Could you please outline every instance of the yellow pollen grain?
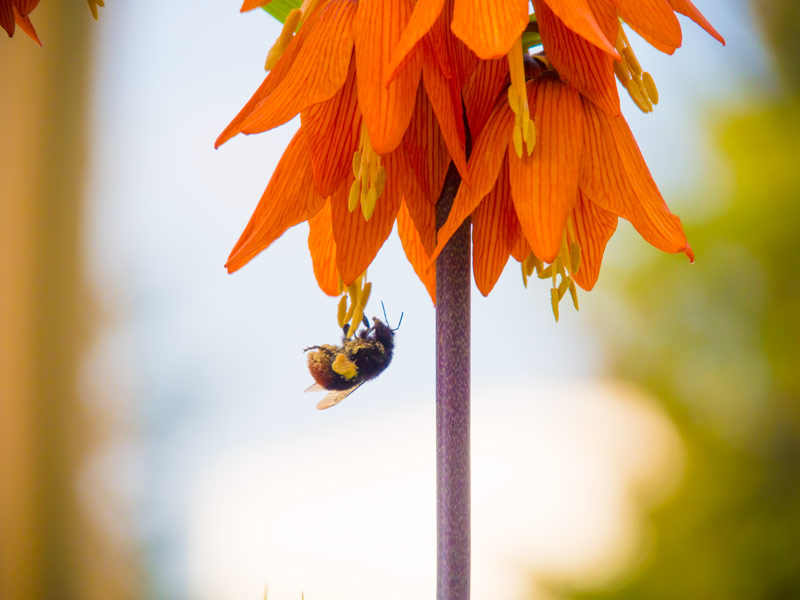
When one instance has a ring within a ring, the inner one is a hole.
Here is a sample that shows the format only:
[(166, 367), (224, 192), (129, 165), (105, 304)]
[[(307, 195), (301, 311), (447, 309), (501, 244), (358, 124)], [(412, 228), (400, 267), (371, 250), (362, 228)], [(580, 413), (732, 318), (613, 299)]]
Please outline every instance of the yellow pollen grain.
[(348, 380), (356, 376), (358, 371), (354, 362), (347, 358), (345, 354), (339, 352), (331, 365), (332, 370), (343, 377)]

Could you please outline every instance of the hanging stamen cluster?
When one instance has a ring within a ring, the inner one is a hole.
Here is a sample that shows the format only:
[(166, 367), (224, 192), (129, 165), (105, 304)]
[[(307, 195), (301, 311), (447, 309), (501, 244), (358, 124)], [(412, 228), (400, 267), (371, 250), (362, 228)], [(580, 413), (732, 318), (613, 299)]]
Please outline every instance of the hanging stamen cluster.
[(382, 193), (386, 182), (386, 169), (381, 163), (381, 157), (373, 149), (369, 135), (366, 128), (366, 124), (362, 121), (359, 149), (354, 152), (352, 168), (355, 179), (350, 189), (348, 204), (349, 211), (353, 212), (360, 203), (363, 216), (366, 221), (370, 220), (374, 212), (378, 199)]
[(265, 63), (265, 70), (270, 71), (275, 65), (281, 57), (291, 41), (300, 24), (318, 5), (320, 0), (304, 0), (301, 8), (291, 10), (285, 20), (281, 33), (269, 51)]
[(349, 327), (347, 332), (346, 337), (351, 338), (361, 323), (364, 316), (364, 311), (370, 296), (372, 284), (366, 280), (366, 270), (362, 275), (357, 278), (352, 284), (345, 289), (344, 284), (340, 282), (341, 290), (343, 294), (339, 302), (337, 318), (339, 326), (342, 328), (349, 323)]
[(555, 320), (559, 321), (559, 302), (569, 290), (575, 309), (579, 309), (577, 290), (573, 277), (580, 267), (581, 249), (577, 242), (568, 243), (565, 230), (563, 237), (560, 252), (554, 261), (547, 266), (537, 257), (532, 252), (521, 264), (523, 283), (526, 288), (528, 279), (535, 271), (539, 279), (552, 279), (551, 298), (551, 303)]
[(524, 140), (528, 156), (532, 154), (535, 143), (535, 127), (530, 115), (525, 78), (525, 69), (523, 55), (522, 40), (518, 39), (507, 54), (511, 84), (508, 90), (508, 99), (509, 105), (515, 115), (515, 122), (512, 137), (513, 144), (517, 157), (522, 158)]
[(622, 60), (614, 63), (615, 76), (625, 88), (636, 105), (645, 113), (652, 112), (654, 105), (658, 104), (658, 92), (654, 81), (650, 73), (644, 72), (620, 23), (616, 43), (616, 48)]

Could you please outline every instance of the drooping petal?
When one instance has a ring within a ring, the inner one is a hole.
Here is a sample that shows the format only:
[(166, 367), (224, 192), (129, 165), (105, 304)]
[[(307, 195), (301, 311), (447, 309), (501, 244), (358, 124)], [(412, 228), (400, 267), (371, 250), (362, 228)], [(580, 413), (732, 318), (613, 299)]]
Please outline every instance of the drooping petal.
[[(449, 155), (453, 160), (463, 179), (468, 179), (465, 149), (465, 133), (462, 112), (462, 103), (460, 91), (455, 85), (455, 79), (446, 80), (437, 63), (430, 58), (423, 61), (423, 78), (425, 90), (438, 122), (440, 134), (446, 144)], [(424, 44), (425, 49), (429, 51), (428, 45)], [(423, 57), (428, 53), (423, 50)]]
[(271, 94), (259, 102), (249, 116), (245, 117), (240, 130), (247, 134), (262, 132), (287, 122), (301, 111), (316, 103), (330, 99), (343, 85), (347, 77), (352, 56), (353, 40), (351, 25), (356, 13), (356, 8), (352, 0), (333, 0), (321, 10), (318, 18), (313, 22), (305, 42), (300, 49), (290, 70)]
[(320, 289), (329, 296), (337, 296), (339, 292), (339, 275), (336, 265), (336, 248), (332, 230), (332, 221), (330, 199), (327, 199), (322, 208), (309, 221), (309, 230), (308, 245), (312, 260), (313, 270)]
[(594, 286), (598, 277), (604, 251), (607, 243), (617, 228), (617, 216), (594, 203), (584, 194), (580, 192), (579, 201), (572, 212), (572, 225), (568, 229), (568, 239), (570, 243), (577, 242), (581, 249), (579, 270), (572, 275), (576, 283), (589, 292)]
[(405, 66), (411, 58), (412, 52), (423, 37), (430, 29), (441, 13), (445, 0), (418, 0), (415, 4), (411, 15), (392, 53), (391, 59), (387, 67), (386, 84), (390, 83)]
[(30, 17), (26, 16), (22, 16), (18, 13), (15, 13), (16, 23), (22, 31), (26, 33), (35, 43), (41, 47), (42, 43), (34, 27)]
[(687, 241), (678, 217), (670, 212), (659, 191), (647, 167), (636, 142), (623, 116), (610, 116), (597, 109), (590, 101), (582, 100), (585, 117), (583, 157), (580, 178), (580, 189), (594, 202), (602, 208), (630, 221), (643, 238), (657, 248), (667, 252), (682, 252), (688, 250)]
[(450, 156), (431, 103), (428, 98), (424, 87), (420, 85), (412, 117), (403, 140), (403, 144), (411, 166), (421, 189), (430, 203), (435, 204), (440, 194), (450, 161)]
[(649, 43), (662, 52), (672, 54), (682, 44), (682, 35), (680, 25), (668, 0), (616, 0), (621, 18)]
[(508, 53), (512, 45), (521, 35), (528, 23), (528, 0), (496, 0), (489, 2), (482, 0), (460, 0), (455, 3), (451, 28), (455, 35), (459, 38), (482, 59), (489, 59), (502, 57)]
[(480, 292), (485, 296), (490, 293), (498, 279), (519, 236), (520, 228), (511, 198), (511, 193), (507, 171), (501, 170), (496, 185), (472, 213), (473, 271), (476, 284)]
[(12, 0), (12, 2), (21, 17), (25, 17), (29, 15), (38, 5), (40, 0)]
[(609, 39), (601, 26), (596, 19), (596, 14), (593, 10), (589, 0), (534, 0), (533, 4), (538, 21), (541, 10), (545, 4), (559, 19), (565, 26), (578, 35), (613, 58), (618, 59), (618, 54), (614, 45), (615, 38)]
[(307, 144), (315, 186), (320, 195), (326, 197), (331, 195), (351, 173), (353, 156), (358, 144), (361, 125), (361, 118), (358, 110), (355, 71), (355, 65), (351, 63), (350, 72), (346, 81), (334, 97), (327, 101), (313, 105), (301, 113), (301, 121)]
[(405, 202), (403, 202), (397, 216), (397, 230), (405, 253), (415, 272), (426, 288), (433, 303), (435, 304), (436, 293), (435, 288), (435, 269), (428, 269), (429, 258), (414, 221)]
[(486, 123), (502, 92), (510, 84), (509, 71), (507, 57), (485, 61), (480, 61), (464, 88), (463, 95), (467, 115), (467, 119), (473, 140), (477, 139)]
[(349, 179), (331, 198), (333, 233), (337, 249), (337, 267), (345, 285), (349, 285), (367, 269), (391, 231), (402, 200), (397, 171), (394, 167), (392, 154), (384, 157), (387, 176), (386, 186), (376, 205), (375, 210), (368, 222), (360, 210), (348, 211), (349, 182), (353, 179)]
[(444, 247), (447, 242), (464, 221), (475, 209), (481, 201), (492, 189), (505, 162), (506, 152), (513, 127), (515, 115), (504, 98), (496, 106), (486, 125), (476, 141), (469, 162), (471, 186), (462, 182), (456, 195), (446, 222), (437, 233), (437, 245), (431, 258), (435, 259)]
[(0, 0), (0, 24), (7, 33), (9, 37), (13, 37), (15, 31), (16, 23), (13, 4), (8, 0)]
[(257, 254), (266, 248), (289, 228), (308, 219), (319, 211), (326, 198), (317, 195), (313, 182), (302, 130), (296, 133), (275, 169), (268, 185), (246, 227), (233, 249), (225, 266), (229, 273), (241, 268)]
[[(544, 47), (548, 58), (559, 73), (560, 77), (574, 86), (585, 96), (589, 98), (609, 114), (620, 114), (620, 105), (613, 65), (614, 58), (567, 27), (542, 0), (533, 0)], [(615, 10), (603, 17), (610, 16), (613, 24), (619, 25)], [(604, 28), (608, 28), (607, 18), (603, 18)]]
[(272, 0), (244, 0), (239, 12), (246, 12), (265, 5), (270, 3)]
[(296, 58), (313, 28), (313, 25), (322, 12), (318, 7), (305, 21), (289, 44), (279, 60), (250, 99), (218, 137), (215, 143), (215, 149), (240, 132), (242, 123), (250, 116), (254, 109), (258, 105), (274, 91), (292, 69)]
[(417, 93), (421, 70), (420, 56), (415, 51), (408, 63), (388, 87), (384, 86), (392, 53), (410, 17), (413, 7), (413, 0), (360, 0), (354, 25), (355, 49), (359, 104), (375, 152), (384, 155), (394, 150), (401, 141), (410, 119)]
[(448, 80), (452, 80), (452, 84), (455, 90), (461, 91), (479, 62), (479, 58), (453, 32), (451, 25), (453, 18), (455, 0), (446, 0), (441, 13), (429, 31), (427, 38), (432, 48), (443, 73)]
[(535, 255), (545, 262), (553, 262), (561, 247), (563, 232), (567, 220), (578, 198), (578, 177), (582, 150), (583, 120), (580, 96), (574, 88), (553, 78), (543, 76), (528, 84), (529, 103), (533, 108), (533, 118), (537, 132), (537, 140), (532, 154), (519, 157), (514, 153), (509, 153), (509, 177), (514, 205), (523, 231)]
[(690, 0), (669, 0), (670, 4), (675, 11), (689, 17), (699, 25), (714, 38), (725, 45), (725, 40), (721, 35), (708, 21)]
[(522, 262), (524, 260), (530, 255), (532, 251), (528, 242), (518, 223), (519, 233), (516, 241), (511, 250), (511, 254), (517, 262)]
[(417, 177), (413, 171), (404, 145), (400, 145), (393, 154), (394, 158), (393, 167), (399, 179), (404, 199), (404, 204), (413, 222), (420, 240), (424, 247), (427, 254), (432, 254), (436, 244), (436, 226), (435, 201), (430, 200), (420, 187)]

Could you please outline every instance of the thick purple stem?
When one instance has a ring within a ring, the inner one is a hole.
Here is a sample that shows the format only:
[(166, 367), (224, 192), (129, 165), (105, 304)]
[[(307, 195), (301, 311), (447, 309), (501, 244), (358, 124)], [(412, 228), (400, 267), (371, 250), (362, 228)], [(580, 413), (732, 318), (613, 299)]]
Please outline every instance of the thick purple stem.
[[(448, 242), (436, 261), (436, 326), (437, 348), (436, 383), (437, 457), (437, 545), (438, 557), (437, 600), (468, 600), (470, 584), (470, 448), (469, 421), (470, 373), (470, 222), (468, 218)], [(451, 163), (437, 207), (437, 228), (441, 227), (450, 211), (460, 180), (457, 170)]]

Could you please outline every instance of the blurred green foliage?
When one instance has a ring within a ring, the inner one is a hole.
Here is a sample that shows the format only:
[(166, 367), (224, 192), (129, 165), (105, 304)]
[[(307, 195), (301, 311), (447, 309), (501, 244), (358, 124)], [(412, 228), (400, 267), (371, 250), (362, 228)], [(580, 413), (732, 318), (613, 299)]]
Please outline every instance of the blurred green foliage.
[(754, 2), (755, 12), (762, 11), (784, 81), (785, 96), (751, 110), (723, 118), (716, 132), (725, 167), (705, 183), (718, 207), (703, 223), (687, 224), (686, 231), (698, 258), (692, 268), (671, 256), (660, 256), (630, 275), (623, 290), (624, 316), (605, 332), (612, 355), (611, 370), (624, 379), (636, 381), (660, 399), (676, 424), (687, 448), (687, 463), (679, 492), (650, 515), (650, 534), (636, 566), (620, 580), (601, 590), (560, 589), (560, 596), (577, 600), (624, 599), (708, 599), (743, 600), (800, 598), (800, 258), (800, 99), (795, 95), (800, 87), (800, 35), (793, 35), (800, 24), (800, 1)]

